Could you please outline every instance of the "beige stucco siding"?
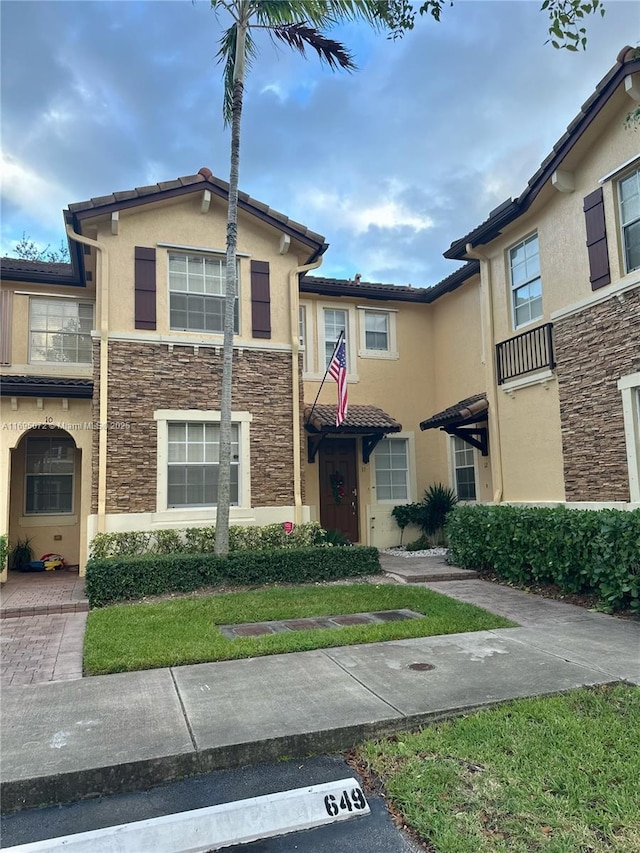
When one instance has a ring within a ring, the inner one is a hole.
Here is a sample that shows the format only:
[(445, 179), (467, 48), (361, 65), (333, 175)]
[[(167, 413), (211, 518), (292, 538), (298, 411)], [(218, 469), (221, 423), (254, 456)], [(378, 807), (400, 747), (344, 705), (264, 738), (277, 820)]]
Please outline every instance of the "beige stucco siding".
[[(173, 335), (198, 341), (222, 342), (222, 335), (198, 332), (172, 332), (169, 327), (169, 301), (168, 256), (171, 251), (182, 251), (157, 244), (165, 244), (217, 252), (224, 257), (226, 240), (226, 205), (219, 199), (214, 199), (207, 214), (200, 213), (201, 194), (197, 193), (161, 205), (153, 204), (143, 205), (120, 213), (117, 236), (111, 233), (111, 221), (105, 218), (95, 220), (97, 238), (106, 248), (109, 258), (110, 280), (109, 307), (109, 328), (112, 333), (133, 333), (144, 336), (144, 332), (135, 328), (134, 297), (134, 256), (136, 246), (156, 248), (156, 296), (157, 326), (154, 334)], [(235, 340), (251, 342), (254, 346), (262, 343), (288, 345), (291, 339), (290, 323), (289, 272), (307, 260), (310, 250), (293, 240), (287, 254), (279, 254), (280, 232), (240, 211), (238, 234), (240, 315), (240, 333)], [(252, 338), (250, 260), (268, 261), (270, 265), (271, 315), (272, 332), (270, 341), (265, 343)]]

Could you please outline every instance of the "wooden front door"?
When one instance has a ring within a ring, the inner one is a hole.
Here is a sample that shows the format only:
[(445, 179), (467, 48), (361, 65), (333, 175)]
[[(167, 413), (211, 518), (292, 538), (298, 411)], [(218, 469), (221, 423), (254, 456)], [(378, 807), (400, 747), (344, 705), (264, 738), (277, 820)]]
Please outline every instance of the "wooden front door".
[(351, 437), (343, 439), (328, 439), (321, 446), (318, 452), (320, 485), (320, 524), (327, 530), (338, 530), (344, 533), (352, 543), (359, 541), (356, 439)]

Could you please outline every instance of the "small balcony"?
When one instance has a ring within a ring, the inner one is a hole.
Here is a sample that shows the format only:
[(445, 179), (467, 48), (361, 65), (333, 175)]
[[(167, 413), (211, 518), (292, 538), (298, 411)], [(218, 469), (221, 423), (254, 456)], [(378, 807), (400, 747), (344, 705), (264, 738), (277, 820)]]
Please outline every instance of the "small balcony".
[(500, 385), (509, 380), (544, 368), (553, 369), (555, 365), (552, 334), (553, 324), (547, 323), (501, 342), (496, 345), (497, 384)]

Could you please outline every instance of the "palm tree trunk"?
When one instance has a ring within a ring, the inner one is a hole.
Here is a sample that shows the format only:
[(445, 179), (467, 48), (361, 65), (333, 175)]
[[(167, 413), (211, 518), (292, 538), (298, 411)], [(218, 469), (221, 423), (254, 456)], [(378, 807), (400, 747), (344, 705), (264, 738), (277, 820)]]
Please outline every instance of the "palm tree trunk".
[[(232, 108), (230, 168), (226, 246), (226, 287), (223, 350), (223, 364), (220, 407), (221, 408), (218, 494), (215, 545), (215, 554), (227, 555), (229, 548), (230, 485), (231, 463), (231, 429), (233, 346), (235, 307), (237, 288), (237, 215), (240, 149), (240, 133), (245, 69), (246, 25), (242, 20), (236, 24), (237, 36)], [(249, 460), (242, 460), (242, 464), (249, 464)]]

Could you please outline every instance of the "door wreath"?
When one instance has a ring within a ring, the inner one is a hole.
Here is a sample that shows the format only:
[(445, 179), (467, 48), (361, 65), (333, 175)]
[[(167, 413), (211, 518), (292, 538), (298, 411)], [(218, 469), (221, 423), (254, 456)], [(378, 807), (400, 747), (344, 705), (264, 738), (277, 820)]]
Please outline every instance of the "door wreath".
[(335, 472), (330, 475), (330, 483), (333, 496), (336, 505), (340, 505), (345, 495), (344, 486), (344, 478), (337, 469)]

